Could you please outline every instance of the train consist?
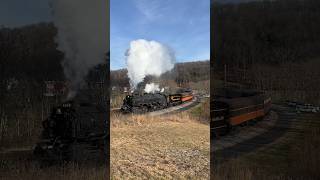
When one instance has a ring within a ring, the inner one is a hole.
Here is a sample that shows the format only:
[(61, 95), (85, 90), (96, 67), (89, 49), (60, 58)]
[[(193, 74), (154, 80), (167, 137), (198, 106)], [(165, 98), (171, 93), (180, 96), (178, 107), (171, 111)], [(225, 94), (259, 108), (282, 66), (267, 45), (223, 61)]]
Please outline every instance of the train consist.
[(223, 135), (229, 132), (233, 127), (247, 123), (255, 119), (259, 119), (264, 117), (270, 110), (271, 106), (271, 98), (265, 94), (261, 92), (250, 90), (240, 90), (228, 88), (222, 88), (224, 89), (219, 89), (214, 92), (214, 98), (211, 103), (212, 111), (212, 125), (211, 127), (213, 135), (218, 136)]
[(34, 148), (34, 154), (43, 162), (48, 162), (50, 163), (58, 161), (67, 161), (84, 162), (88, 163), (90, 161), (96, 164), (99, 162), (104, 163), (107, 156), (106, 146), (108, 138), (107, 117), (105, 104), (108, 104), (105, 102), (97, 103), (91, 103), (87, 100), (83, 101), (84, 99), (76, 98), (72, 101), (67, 101), (58, 106), (54, 107), (51, 112), (51, 113), (47, 119), (43, 121), (43, 130), (39, 141)]
[(127, 113), (131, 112), (134, 113), (144, 113), (166, 108), (173, 106), (192, 100), (194, 97), (193, 93), (191, 89), (179, 89), (176, 93), (172, 94), (166, 94), (158, 92), (159, 93), (133, 93), (132, 95), (128, 95), (124, 98), (122, 107), (121, 108), (122, 112)]

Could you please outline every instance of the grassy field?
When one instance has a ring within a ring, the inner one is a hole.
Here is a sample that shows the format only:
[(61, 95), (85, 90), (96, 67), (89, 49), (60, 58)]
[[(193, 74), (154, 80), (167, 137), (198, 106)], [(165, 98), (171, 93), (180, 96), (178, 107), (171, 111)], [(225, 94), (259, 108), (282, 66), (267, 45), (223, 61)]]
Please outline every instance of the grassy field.
[(38, 164), (33, 161), (30, 161), (23, 158), (19, 160), (13, 160), (7, 159), (7, 161), (3, 157), (0, 161), (0, 179), (5, 180), (33, 180), (37, 179), (42, 180), (42, 179), (51, 180), (99, 180), (107, 178), (106, 168), (104, 166), (100, 167), (82, 167), (76, 164), (66, 164), (57, 166), (53, 166), (45, 168), (41, 168)]
[(128, 115), (128, 116), (113, 114), (111, 117), (111, 179), (135, 179), (138, 177), (144, 179), (209, 179), (209, 149), (210, 145), (209, 124), (202, 122), (193, 114), (193, 110), (189, 110), (191, 111), (168, 116), (154, 117), (150, 117), (142, 115)]
[(110, 98), (110, 107), (113, 108), (120, 108), (123, 103), (123, 99), (125, 98), (126, 94), (124, 93), (118, 93), (112, 92)]
[[(307, 118), (299, 118), (300, 121), (305, 121), (309, 122), (297, 128), (302, 128), (302, 133), (297, 133), (294, 131), (289, 132), (284, 136), (266, 148), (256, 151), (239, 158), (231, 160), (214, 167), (214, 180), (231, 179), (241, 180), (270, 179), (277, 179), (281, 180), (294, 179), (302, 179), (315, 180), (320, 178), (320, 174), (318, 166), (320, 161), (320, 123), (318, 123), (320, 119), (320, 114), (316, 115), (311, 115)], [(311, 125), (310, 122), (314, 122)]]

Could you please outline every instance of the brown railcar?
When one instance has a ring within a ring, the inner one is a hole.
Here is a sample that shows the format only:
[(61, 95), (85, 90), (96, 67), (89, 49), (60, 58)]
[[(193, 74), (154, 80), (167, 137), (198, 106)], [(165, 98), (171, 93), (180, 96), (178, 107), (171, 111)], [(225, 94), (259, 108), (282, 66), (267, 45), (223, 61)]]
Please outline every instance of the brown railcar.
[(212, 126), (213, 133), (219, 135), (224, 134), (229, 131), (232, 127), (240, 125), (251, 121), (255, 119), (259, 119), (263, 117), (270, 111), (271, 103), (271, 98), (262, 92), (250, 90), (223, 89), (219, 89), (214, 96), (214, 99), (211, 105), (213, 107), (212, 114)]
[(189, 101), (193, 99), (193, 95), (192, 92), (182, 92), (184, 93), (180, 93), (169, 95), (169, 103), (173, 103), (171, 104), (178, 103), (178, 104), (183, 103)]

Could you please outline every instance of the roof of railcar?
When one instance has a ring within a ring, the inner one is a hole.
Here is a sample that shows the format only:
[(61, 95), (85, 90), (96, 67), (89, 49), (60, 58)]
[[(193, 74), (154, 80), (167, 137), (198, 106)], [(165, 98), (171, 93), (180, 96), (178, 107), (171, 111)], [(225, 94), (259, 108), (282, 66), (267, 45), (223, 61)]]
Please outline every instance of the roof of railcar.
[(220, 89), (216, 89), (214, 93), (214, 101), (217, 101), (222, 102), (228, 104), (229, 107), (234, 108), (240, 108), (246, 106), (256, 105), (262, 103), (264, 98), (264, 94), (263, 92), (249, 89), (244, 89), (226, 88), (222, 88)]

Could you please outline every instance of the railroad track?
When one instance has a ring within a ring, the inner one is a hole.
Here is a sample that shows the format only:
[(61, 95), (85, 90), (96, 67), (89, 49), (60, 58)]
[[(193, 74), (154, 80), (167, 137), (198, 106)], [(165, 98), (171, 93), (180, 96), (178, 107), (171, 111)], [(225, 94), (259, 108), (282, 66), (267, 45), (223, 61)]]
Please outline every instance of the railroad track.
[(304, 127), (307, 125), (311, 125), (320, 124), (320, 121), (316, 121), (315, 118), (320, 117), (316, 115), (308, 113), (297, 113), (295, 109), (286, 106), (278, 105), (272, 105), (271, 115), (272, 117), (266, 117), (270, 119), (265, 119), (259, 122), (254, 126), (241, 128), (240, 130), (219, 139), (213, 139), (211, 146), (212, 159), (214, 163), (221, 163), (233, 158), (241, 156), (272, 144), (274, 142), (280, 138), (287, 133), (298, 134), (298, 135), (304, 133)]
[(171, 107), (162, 110), (146, 113), (149, 115), (154, 116), (165, 115), (178, 113), (184, 111), (185, 111), (197, 105), (201, 102), (201, 98), (203, 97), (198, 96), (194, 96), (194, 99), (193, 97), (192, 101), (184, 103), (183, 104)]

